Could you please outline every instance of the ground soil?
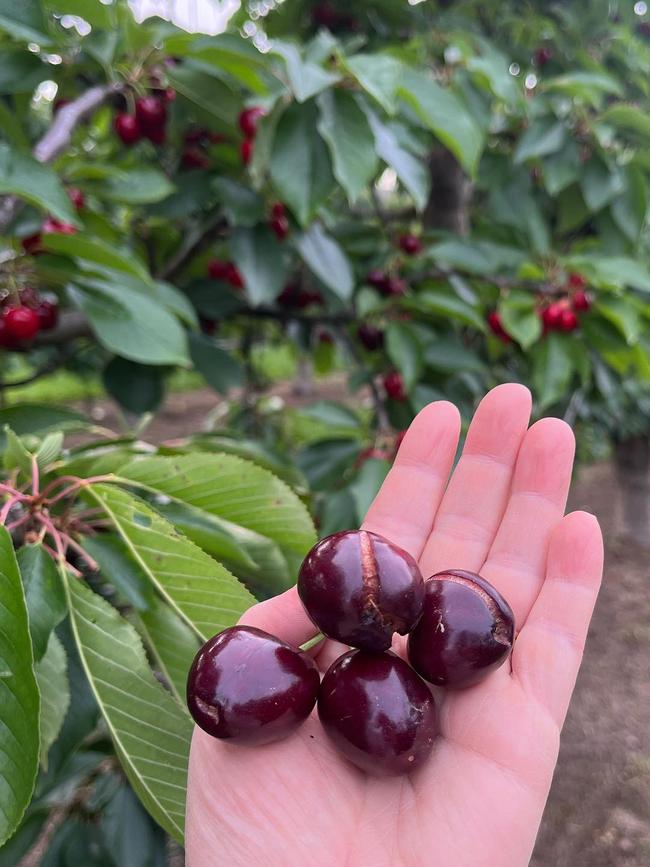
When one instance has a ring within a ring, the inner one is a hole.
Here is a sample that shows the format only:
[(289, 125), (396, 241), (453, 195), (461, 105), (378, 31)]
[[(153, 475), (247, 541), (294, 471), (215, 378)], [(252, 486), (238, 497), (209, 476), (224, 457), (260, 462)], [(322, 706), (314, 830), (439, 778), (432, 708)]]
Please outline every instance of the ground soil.
[[(623, 492), (611, 464), (604, 463), (578, 470), (569, 507), (587, 509), (599, 516), (605, 535), (607, 556), (604, 585), (593, 620), (584, 661), (563, 734), (561, 754), (531, 867), (650, 867), (650, 569), (650, 550), (627, 537), (621, 516)], [(204, 429), (207, 416), (218, 403), (213, 392), (201, 391), (171, 395), (145, 434), (152, 441), (179, 437)], [(104, 402), (83, 408), (105, 426), (119, 428), (118, 418), (110, 405)], [(341, 383), (334, 380), (318, 386), (318, 398), (341, 397)], [(277, 393), (293, 406), (301, 402), (288, 385), (277, 388)]]

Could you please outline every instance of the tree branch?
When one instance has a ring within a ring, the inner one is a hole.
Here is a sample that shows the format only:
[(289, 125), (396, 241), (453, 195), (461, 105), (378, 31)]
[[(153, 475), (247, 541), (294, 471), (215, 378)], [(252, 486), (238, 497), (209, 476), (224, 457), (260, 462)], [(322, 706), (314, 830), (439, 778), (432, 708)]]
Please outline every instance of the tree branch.
[[(36, 144), (33, 149), (33, 155), (38, 162), (47, 163), (52, 161), (63, 152), (70, 143), (73, 131), (80, 122), (93, 112), (111, 95), (119, 91), (119, 85), (112, 84), (91, 88), (76, 99), (58, 110), (51, 125), (44, 135)], [(0, 233), (2, 233), (13, 220), (24, 204), (21, 198), (17, 196), (12, 195), (1, 198), (0, 203)]]

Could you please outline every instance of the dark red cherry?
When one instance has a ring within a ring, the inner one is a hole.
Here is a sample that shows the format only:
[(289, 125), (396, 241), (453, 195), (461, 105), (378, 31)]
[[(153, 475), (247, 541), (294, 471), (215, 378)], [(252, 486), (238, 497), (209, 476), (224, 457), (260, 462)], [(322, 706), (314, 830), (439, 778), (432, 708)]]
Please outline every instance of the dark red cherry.
[(578, 312), (587, 312), (591, 307), (592, 303), (592, 299), (589, 293), (583, 289), (577, 289), (573, 295), (571, 301), (573, 309)]
[(499, 338), (502, 342), (507, 344), (512, 342), (512, 339), (505, 329), (499, 311), (493, 310), (488, 313), (486, 319), (488, 325), (493, 334)]
[(514, 615), (507, 602), (490, 583), (477, 574), (459, 570), (447, 570), (431, 577), (425, 584), (425, 598), (422, 618), (408, 638), (408, 655), (411, 665), (421, 676), (435, 685), (451, 688), (462, 688), (476, 684), (504, 663), (511, 650), (514, 638)]
[(385, 272), (380, 269), (373, 269), (366, 275), (366, 282), (384, 294), (386, 290), (387, 284), (390, 278)]
[(182, 152), (181, 161), (183, 167), (191, 169), (195, 168), (204, 170), (210, 168), (211, 164), (211, 160), (199, 146), (186, 146)]
[(389, 398), (398, 402), (404, 402), (407, 398), (407, 394), (402, 376), (398, 371), (389, 371), (384, 377), (383, 381), (386, 392)]
[(326, 733), (344, 756), (367, 773), (379, 775), (408, 773), (421, 765), (430, 755), (438, 728), (435, 703), (429, 688), (404, 661), (393, 653), (372, 653), (354, 650), (344, 654), (331, 665), (322, 681), (318, 701), (319, 717)]
[(424, 586), (419, 567), (411, 555), (380, 535), (366, 531), (349, 530), (333, 534), (319, 541), (307, 555), (300, 569), (298, 580), (298, 592), (306, 612), (324, 634), (341, 642), (370, 651), (383, 651), (390, 647), (394, 631), (404, 635), (413, 629), (421, 616)]
[(167, 108), (164, 100), (157, 96), (153, 95), (147, 95), (137, 99), (135, 103), (135, 116), (142, 130), (149, 132), (154, 128), (159, 128), (164, 126), (167, 118)]
[(84, 208), (85, 204), (85, 198), (84, 194), (82, 190), (76, 187), (69, 187), (67, 190), (68, 197), (75, 208), (78, 211)]
[(562, 331), (569, 332), (576, 330), (579, 326), (579, 320), (574, 310), (568, 309), (563, 310), (557, 327)]
[(40, 330), (40, 324), (37, 312), (28, 307), (21, 305), (17, 305), (12, 307), (7, 308), (4, 313), (4, 321), (7, 335), (10, 341), (29, 341), (33, 339)]
[(130, 146), (134, 144), (142, 138), (142, 131), (139, 123), (135, 116), (125, 113), (119, 113), (115, 116), (113, 124), (114, 129), (119, 138), (125, 145)]
[(290, 225), (288, 219), (285, 215), (280, 216), (272, 216), (269, 221), (268, 225), (277, 237), (280, 240), (284, 240), (288, 235), (290, 231)]
[(397, 297), (405, 295), (408, 291), (408, 283), (402, 278), (393, 276), (388, 278), (382, 290), (381, 290), (384, 295)]
[(257, 628), (245, 626), (237, 626), (226, 629), (212, 638), (198, 651), (190, 670), (187, 683), (187, 701), (189, 710), (197, 725), (214, 737), (241, 744), (260, 745), (285, 738), (308, 717), (316, 701), (319, 685), (319, 675), (316, 665), (306, 653)]
[(143, 136), (149, 140), (154, 144), (158, 146), (165, 144), (167, 137), (166, 129), (164, 125), (160, 126), (153, 126), (144, 129)]
[(422, 242), (418, 236), (411, 234), (407, 234), (400, 236), (398, 242), (400, 249), (408, 255), (417, 255), (422, 249)]
[(249, 165), (253, 155), (253, 139), (246, 139), (241, 142), (240, 147), (240, 156), (242, 164), (246, 166)]
[(375, 351), (381, 348), (384, 342), (384, 334), (382, 330), (368, 323), (361, 323), (357, 330), (357, 336), (364, 347), (369, 351)]
[(251, 139), (255, 136), (260, 118), (265, 115), (265, 110), (257, 105), (243, 110), (240, 114), (238, 120), (240, 129), (247, 139)]
[(39, 326), (40, 330), (51, 330), (57, 326), (59, 315), (59, 308), (56, 302), (43, 299), (38, 304), (35, 309), (39, 322)]

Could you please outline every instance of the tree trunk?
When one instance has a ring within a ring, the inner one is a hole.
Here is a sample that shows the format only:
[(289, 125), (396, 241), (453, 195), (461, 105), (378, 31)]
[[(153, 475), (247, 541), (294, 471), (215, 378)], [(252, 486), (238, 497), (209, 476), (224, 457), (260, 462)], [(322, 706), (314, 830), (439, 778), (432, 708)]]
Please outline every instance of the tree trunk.
[(617, 475), (621, 488), (622, 513), (624, 532), (640, 544), (646, 546), (650, 546), (650, 435), (640, 435), (616, 443), (614, 456)]
[(429, 169), (431, 181), (431, 191), (424, 215), (424, 222), (427, 227), (444, 229), (462, 235), (467, 234), (469, 229), (469, 207), (472, 190), (472, 185), (454, 156), (445, 148), (438, 148), (429, 156)]

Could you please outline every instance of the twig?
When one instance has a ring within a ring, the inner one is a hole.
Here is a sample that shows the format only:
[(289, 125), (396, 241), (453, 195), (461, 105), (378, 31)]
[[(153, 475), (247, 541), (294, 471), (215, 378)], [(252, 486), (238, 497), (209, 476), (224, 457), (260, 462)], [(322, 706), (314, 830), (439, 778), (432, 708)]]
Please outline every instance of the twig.
[[(76, 99), (58, 110), (50, 127), (44, 135), (36, 144), (33, 150), (33, 154), (36, 160), (43, 163), (51, 162), (64, 151), (69, 144), (74, 130), (79, 123), (98, 108), (110, 95), (120, 91), (119, 85), (112, 84), (91, 88)], [(5, 196), (0, 202), (0, 235), (8, 227), (24, 204), (19, 196)]]
[[(377, 421), (378, 433), (384, 433), (390, 431), (391, 427), (381, 393), (373, 377), (371, 375), (368, 380), (368, 385), (370, 390)], [(365, 367), (354, 343), (346, 331), (342, 328), (338, 333), (341, 340), (348, 350), (355, 363), (360, 367)]]

